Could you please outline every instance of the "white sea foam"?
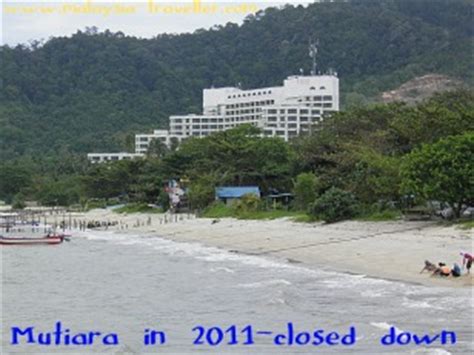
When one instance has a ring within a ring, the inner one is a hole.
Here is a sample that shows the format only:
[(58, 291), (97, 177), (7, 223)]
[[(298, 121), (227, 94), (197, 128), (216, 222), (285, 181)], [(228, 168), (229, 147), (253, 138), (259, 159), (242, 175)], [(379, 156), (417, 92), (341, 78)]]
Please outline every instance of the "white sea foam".
[(384, 330), (390, 330), (391, 327), (394, 327), (396, 332), (396, 333), (400, 333), (404, 331), (400, 329), (395, 326), (390, 324), (386, 322), (372, 322), (369, 324), (377, 328)]
[[(300, 265), (295, 265), (288, 263), (269, 259), (262, 256), (254, 255), (247, 255), (239, 253), (235, 253), (213, 247), (204, 246), (198, 243), (181, 242), (177, 242), (162, 238), (158, 236), (146, 235), (140, 235), (128, 233), (119, 233), (111, 231), (88, 231), (77, 234), (91, 240), (104, 240), (123, 245), (142, 245), (157, 250), (166, 255), (177, 256), (190, 256), (197, 259), (212, 263), (227, 263), (232, 262), (262, 268), (279, 269), (288, 272), (310, 275), (315, 278), (315, 282), (328, 288), (352, 288), (362, 286), (371, 286), (373, 291), (370, 295), (367, 292), (367, 297), (378, 297), (383, 295), (378, 289), (376, 293), (373, 287), (379, 286), (385, 289), (388, 285), (396, 285), (392, 282), (386, 280), (369, 278), (364, 275), (349, 275), (331, 271), (311, 269)], [(401, 288), (404, 284), (398, 284)]]
[(287, 286), (288, 286), (292, 283), (284, 279), (277, 279), (275, 280), (269, 280), (256, 282), (252, 283), (238, 284), (237, 287), (248, 288), (253, 288), (282, 285)]
[(229, 273), (234, 273), (236, 272), (232, 269), (225, 267), (214, 267), (210, 269), (212, 273), (213, 272), (219, 272), (221, 271)]
[(442, 310), (445, 308), (438, 306), (440, 305), (435, 306), (429, 303), (428, 300), (419, 301), (415, 300), (408, 299), (407, 297), (404, 297), (403, 301), (402, 306), (409, 308), (428, 309), (437, 309)]
[(286, 305), (287, 303), (285, 299), (281, 298), (271, 298), (268, 302), (267, 304), (270, 305)]
[(356, 275), (338, 274), (338, 276), (332, 279), (325, 280), (321, 283), (325, 284), (329, 288), (352, 288), (356, 286), (362, 285), (367, 286), (384, 286), (393, 285), (394, 283), (390, 281), (380, 279), (376, 279), (370, 278), (365, 275)]
[(412, 350), (410, 353), (410, 354), (415, 355), (451, 355), (452, 353), (446, 350), (437, 348), (422, 348), (420, 349)]
[(361, 294), (361, 296), (371, 298), (376, 298), (384, 296), (388, 293), (385, 292), (383, 291), (365, 290), (367, 291), (363, 291), (359, 294)]

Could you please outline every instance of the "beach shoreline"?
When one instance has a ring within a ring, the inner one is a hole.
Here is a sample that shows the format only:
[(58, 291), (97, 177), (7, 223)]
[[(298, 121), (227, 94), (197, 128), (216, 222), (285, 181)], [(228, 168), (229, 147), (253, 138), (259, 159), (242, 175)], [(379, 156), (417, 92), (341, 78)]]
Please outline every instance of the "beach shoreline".
[(196, 218), (190, 215), (172, 215), (139, 213), (129, 214), (119, 214), (109, 210), (92, 210), (81, 216), (88, 221), (109, 222), (107, 230), (122, 233), (153, 235), (177, 242), (198, 244), (240, 254), (266, 257), (315, 269), (360, 275), (364, 275), (368, 277), (428, 286), (453, 287), (474, 287), (474, 277), (464, 274), (458, 278), (430, 277), (428, 272), (420, 273), (426, 259), (434, 263), (444, 262), (450, 267), (454, 262), (461, 264), (460, 250), (472, 251), (474, 231), (460, 229), (453, 226), (441, 226), (434, 222), (408, 222), (404, 221), (384, 222), (369, 222), (349, 221), (332, 224), (314, 223), (298, 223), (286, 218), (273, 220), (241, 220), (230, 218), (218, 219)]

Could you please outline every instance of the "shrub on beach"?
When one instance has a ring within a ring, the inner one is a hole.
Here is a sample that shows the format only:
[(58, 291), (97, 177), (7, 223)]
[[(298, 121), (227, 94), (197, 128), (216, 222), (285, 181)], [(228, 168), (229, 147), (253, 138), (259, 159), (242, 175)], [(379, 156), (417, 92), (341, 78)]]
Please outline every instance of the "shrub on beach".
[(246, 194), (239, 199), (239, 200), (234, 203), (234, 208), (237, 213), (238, 214), (250, 212), (254, 212), (258, 211), (262, 209), (262, 202), (259, 197), (253, 194)]
[(315, 201), (311, 209), (311, 212), (313, 216), (321, 219), (329, 223), (335, 222), (351, 218), (355, 216), (357, 212), (357, 201), (352, 193), (333, 187), (327, 191)]

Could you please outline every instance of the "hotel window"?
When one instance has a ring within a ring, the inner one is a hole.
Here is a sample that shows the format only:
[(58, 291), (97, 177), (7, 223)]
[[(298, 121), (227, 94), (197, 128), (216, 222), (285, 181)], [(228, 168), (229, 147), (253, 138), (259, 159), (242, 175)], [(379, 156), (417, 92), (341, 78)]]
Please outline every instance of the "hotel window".
[(332, 107), (332, 103), (324, 103), (323, 106), (324, 108), (328, 108)]
[(323, 96), (323, 100), (328, 101), (328, 100), (332, 100), (332, 96)]
[(316, 101), (320, 101), (324, 98), (321, 96), (315, 96), (312, 98)]
[(301, 109), (300, 112), (300, 114), (308, 114), (309, 110), (305, 109)]
[(275, 109), (269, 109), (268, 112), (270, 114), (276, 114), (277, 112), (277, 110)]
[(297, 110), (295, 109), (289, 109), (288, 112), (290, 114), (296, 114), (297, 112)]
[(273, 116), (272, 117), (268, 117), (268, 121), (271, 122), (276, 122), (277, 120), (277, 118)]
[(297, 124), (295, 123), (290, 123), (289, 125), (288, 123), (288, 128), (296, 128), (297, 126)]
[(296, 116), (289, 116), (288, 119), (288, 121), (295, 122), (296, 122), (297, 118)]

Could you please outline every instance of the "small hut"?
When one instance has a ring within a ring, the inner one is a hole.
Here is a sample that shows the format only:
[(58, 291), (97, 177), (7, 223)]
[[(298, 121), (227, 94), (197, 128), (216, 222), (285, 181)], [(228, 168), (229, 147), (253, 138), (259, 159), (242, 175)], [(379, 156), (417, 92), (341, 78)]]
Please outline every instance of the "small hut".
[(258, 186), (247, 186), (243, 187), (217, 187), (215, 191), (215, 199), (223, 202), (228, 205), (230, 205), (243, 196), (249, 194), (256, 195), (259, 199), (261, 196), (260, 190)]

